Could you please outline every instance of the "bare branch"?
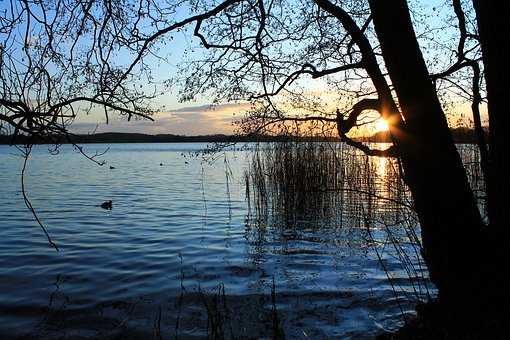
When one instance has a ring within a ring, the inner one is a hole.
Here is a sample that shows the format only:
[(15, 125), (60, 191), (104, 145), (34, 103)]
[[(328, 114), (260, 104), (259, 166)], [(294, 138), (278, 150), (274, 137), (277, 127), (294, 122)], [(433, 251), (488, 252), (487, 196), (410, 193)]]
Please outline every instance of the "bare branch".
[(27, 195), (25, 184), (25, 176), (27, 165), (28, 160), (32, 149), (32, 145), (27, 145), (24, 150), (23, 154), (24, 158), (23, 165), (21, 173), (21, 185), (24, 202), (28, 209), (31, 211), (34, 218), (47, 238), (48, 242), (55, 250), (59, 251), (58, 246), (54, 243), (47, 230), (39, 218), (32, 205)]
[(368, 110), (372, 110), (380, 112), (381, 108), (381, 102), (379, 99), (375, 99), (365, 98), (355, 104), (352, 108), (349, 114), (347, 119), (343, 119), (344, 114), (343, 116), (337, 108), (337, 126), (339, 133), (339, 135), (343, 135), (349, 132), (355, 125), (358, 118), (364, 111)]

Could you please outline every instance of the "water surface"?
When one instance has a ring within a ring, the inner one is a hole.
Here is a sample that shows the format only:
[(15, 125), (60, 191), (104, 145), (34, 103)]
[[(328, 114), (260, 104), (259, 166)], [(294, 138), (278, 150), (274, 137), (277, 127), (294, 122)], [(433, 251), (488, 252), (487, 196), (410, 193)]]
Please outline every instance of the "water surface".
[[(252, 151), (228, 151), (212, 165), (181, 155), (204, 148), (204, 144), (92, 144), (85, 147), (90, 152), (109, 150), (102, 158), (108, 163), (100, 168), (68, 146), (63, 146), (58, 155), (50, 155), (46, 146), (35, 146), (29, 161), (26, 178), (27, 191), (33, 205), (60, 250), (52, 249), (24, 203), (20, 190), (21, 159), (16, 148), (0, 145), (0, 337), (5, 338), (25, 337), (54, 338), (92, 338), (123, 335), (135, 338), (203, 338), (208, 332), (207, 296), (215, 295), (220, 284), (224, 287), (226, 303), (234, 333), (239, 337), (271, 337), (271, 287), (275, 281), (277, 315), (287, 336), (298, 338), (370, 338), (383, 331), (397, 328), (402, 322), (402, 315), (411, 313), (415, 300), (404, 291), (413, 292), (412, 284), (401, 271), (401, 262), (384, 243), (379, 247), (386, 269), (394, 272), (400, 289), (396, 295), (372, 248), (362, 241), (360, 230), (332, 225), (318, 228), (314, 225), (291, 229), (274, 228), (250, 222), (243, 175)], [(99, 206), (105, 200), (113, 200), (113, 210), (102, 210)]]

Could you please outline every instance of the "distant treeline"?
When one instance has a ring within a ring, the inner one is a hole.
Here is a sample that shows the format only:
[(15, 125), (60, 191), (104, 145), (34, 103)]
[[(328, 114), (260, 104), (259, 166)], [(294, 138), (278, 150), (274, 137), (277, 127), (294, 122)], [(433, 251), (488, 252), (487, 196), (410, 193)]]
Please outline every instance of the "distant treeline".
[[(29, 142), (32, 144), (47, 144), (54, 143), (65, 144), (74, 143), (78, 144), (97, 143), (103, 143), (107, 144), (116, 143), (204, 143), (255, 142), (270, 142), (295, 140), (296, 136), (279, 136), (259, 135), (241, 136), (225, 135), (221, 134), (211, 135), (187, 136), (168, 134), (162, 134), (152, 135), (136, 133), (128, 133), (111, 132), (107, 133), (102, 133), (82, 135), (69, 135), (68, 139), (61, 136), (57, 137), (48, 137), (44, 139), (36, 138), (29, 140), (27, 136), (19, 135), (14, 138), (9, 135), (0, 135), (0, 144), (25, 144)], [(467, 128), (456, 128), (451, 130), (456, 143), (475, 143), (476, 141), (474, 130)], [(358, 138), (358, 140), (368, 142), (390, 142), (391, 140), (388, 132), (382, 131), (368, 137)], [(337, 141), (337, 138), (319, 137), (300, 137), (301, 140), (306, 141), (312, 140), (321, 141)]]
[(30, 140), (26, 135), (19, 135), (13, 139), (12, 135), (0, 135), (0, 144), (25, 144), (29, 142), (32, 144), (54, 144), (52, 143), (65, 144), (75, 143), (77, 144), (100, 143), (110, 144), (113, 143), (215, 143), (246, 142), (269, 141), (281, 141), (290, 140), (291, 136), (275, 136), (261, 135), (241, 136), (217, 134), (213, 135), (185, 136), (181, 135), (165, 134), (149, 135), (147, 134), (133, 133), (107, 132), (109, 133), (102, 133), (82, 135), (70, 135), (66, 137), (62, 136), (48, 136), (44, 138), (33, 138)]

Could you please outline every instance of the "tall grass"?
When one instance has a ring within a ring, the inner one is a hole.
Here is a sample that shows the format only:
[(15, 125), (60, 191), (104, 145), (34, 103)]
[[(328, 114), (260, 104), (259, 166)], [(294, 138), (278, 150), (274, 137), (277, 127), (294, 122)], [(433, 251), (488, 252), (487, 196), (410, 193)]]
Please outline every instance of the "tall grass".
[(356, 225), (361, 227), (365, 213), (370, 215), (388, 211), (398, 212), (400, 208), (410, 206), (409, 194), (400, 178), (397, 162), (391, 159), (369, 158), (342, 143), (312, 141), (295, 141), (259, 144), (253, 153), (249, 168), (245, 173), (246, 190), (250, 205), (253, 209), (255, 218), (264, 222), (270, 217), (272, 225), (287, 226), (297, 226), (303, 223), (313, 223), (343, 225), (347, 216), (351, 225), (354, 217), (358, 217)]
[[(430, 297), (431, 287), (425, 265), (421, 255), (421, 244), (418, 218), (413, 207), (411, 194), (402, 177), (398, 160), (393, 158), (368, 157), (358, 150), (341, 143), (312, 140), (265, 143), (260, 143), (252, 154), (250, 164), (245, 174), (246, 193), (251, 209), (251, 223), (260, 228), (298, 229), (303, 227), (326, 228), (344, 228), (358, 231), (357, 236), (362, 232), (365, 244), (373, 249), (392, 284), (402, 278), (403, 273), (406, 277), (406, 287), (393, 286), (395, 292), (422, 300)], [(476, 145), (460, 145), (459, 151), (464, 162), (471, 185), (478, 198), (481, 209), (484, 209), (484, 185)], [(397, 258), (402, 267), (397, 270), (391, 270), (385, 267), (384, 257), (389, 255)]]

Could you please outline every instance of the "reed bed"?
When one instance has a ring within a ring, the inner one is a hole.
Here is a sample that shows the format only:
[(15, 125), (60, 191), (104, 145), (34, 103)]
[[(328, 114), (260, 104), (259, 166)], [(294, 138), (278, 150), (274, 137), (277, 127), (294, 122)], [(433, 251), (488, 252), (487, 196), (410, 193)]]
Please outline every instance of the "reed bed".
[(399, 212), (401, 207), (410, 207), (409, 194), (400, 177), (397, 162), (391, 159), (367, 157), (356, 150), (341, 143), (322, 142), (310, 140), (305, 142), (295, 141), (259, 144), (255, 149), (248, 169), (245, 173), (245, 181), (247, 197), (255, 219), (266, 222), (270, 219), (273, 226), (298, 226), (303, 223), (342, 226), (348, 217), (350, 226), (353, 222), (353, 218), (357, 216), (356, 226), (363, 226), (363, 217), (367, 214), (371, 217), (382, 212)]
[[(342, 234), (360, 236), (365, 245), (373, 249), (392, 285), (396, 295), (402, 295), (422, 301), (428, 299), (434, 292), (421, 253), (419, 222), (413, 207), (412, 197), (401, 175), (398, 160), (391, 158), (369, 157), (358, 150), (339, 142), (326, 142), (311, 138), (306, 141), (290, 141), (258, 144), (254, 151), (248, 168), (245, 173), (246, 196), (250, 207), (249, 223), (259, 229), (296, 230), (303, 228), (337, 228), (353, 230), (358, 232)], [(459, 145), (459, 151), (467, 171), (469, 180), (483, 212), (484, 206), (484, 184), (476, 145)], [(401, 267), (390, 269), (385, 266), (387, 255), (397, 258)], [(397, 283), (406, 281), (405, 287)]]

